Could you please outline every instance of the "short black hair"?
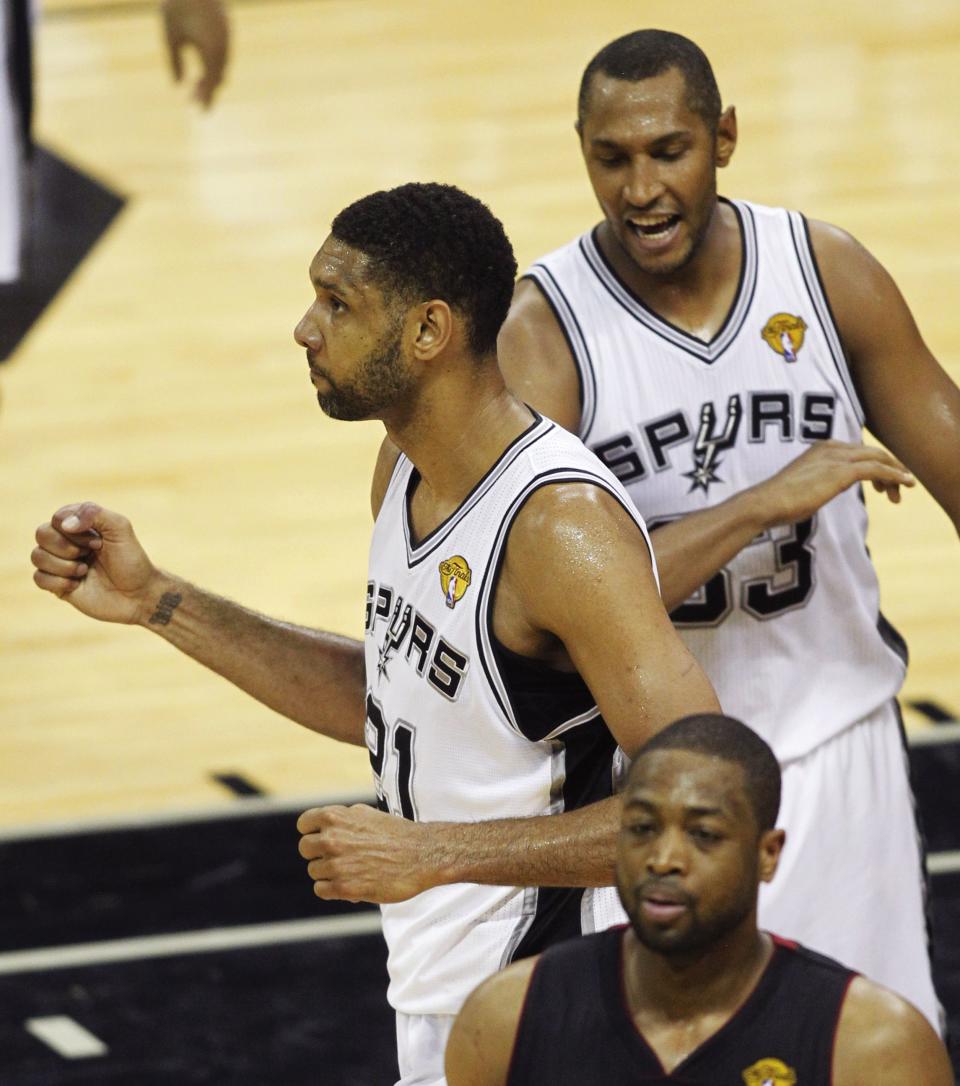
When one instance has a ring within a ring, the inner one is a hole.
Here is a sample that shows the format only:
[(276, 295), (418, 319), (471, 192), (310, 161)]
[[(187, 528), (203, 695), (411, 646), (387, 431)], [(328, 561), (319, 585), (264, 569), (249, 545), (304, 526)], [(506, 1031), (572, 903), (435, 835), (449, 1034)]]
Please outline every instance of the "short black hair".
[(631, 82), (636, 82), (660, 75), (672, 68), (677, 68), (684, 77), (688, 108), (703, 118), (712, 132), (716, 132), (721, 110), (721, 98), (710, 62), (698, 45), (682, 35), (658, 29), (644, 29), (629, 33), (608, 44), (595, 55), (584, 71), (581, 81), (578, 100), (578, 128), (582, 128), (588, 109), (588, 103), (593, 77), (598, 74)]
[(717, 758), (742, 767), (746, 791), (760, 832), (774, 828), (780, 804), (781, 790), (781, 771), (771, 747), (755, 732), (739, 720), (722, 714), (707, 713), (686, 716), (669, 725), (649, 739), (636, 754), (631, 771), (648, 754), (662, 750), (683, 750)]
[(481, 201), (452, 185), (433, 183), (408, 183), (392, 189), (377, 191), (354, 202), (334, 217), (330, 231), (337, 240), (368, 255), (372, 275), (387, 296), (394, 295), (406, 306), (434, 298), (444, 300), (465, 318), (469, 346), (478, 357), (495, 351), (497, 335), (510, 307), (517, 267), (513, 251), (502, 224)]

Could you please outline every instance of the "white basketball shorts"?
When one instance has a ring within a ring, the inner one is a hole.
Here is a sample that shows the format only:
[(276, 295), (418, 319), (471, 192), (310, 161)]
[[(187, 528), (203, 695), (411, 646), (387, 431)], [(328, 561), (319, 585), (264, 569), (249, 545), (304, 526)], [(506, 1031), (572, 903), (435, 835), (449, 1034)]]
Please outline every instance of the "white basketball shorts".
[(779, 868), (772, 882), (761, 886), (759, 918), (762, 927), (827, 955), (900, 994), (917, 1007), (942, 1035), (942, 1013), (932, 982), (926, 918), (926, 888), (921, 847), (897, 707), (893, 702), (783, 768), (783, 796), (777, 825), (788, 833)]

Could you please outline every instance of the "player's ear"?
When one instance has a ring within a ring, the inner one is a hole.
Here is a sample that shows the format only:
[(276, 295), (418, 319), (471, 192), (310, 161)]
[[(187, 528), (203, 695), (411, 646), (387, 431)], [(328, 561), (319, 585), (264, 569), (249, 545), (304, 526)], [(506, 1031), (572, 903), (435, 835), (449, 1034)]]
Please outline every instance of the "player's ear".
[(761, 882), (770, 882), (775, 875), (786, 838), (786, 833), (781, 829), (773, 829), (762, 832), (758, 843), (759, 855), (759, 874)]
[(737, 143), (737, 122), (735, 106), (729, 106), (721, 114), (718, 120), (715, 153), (715, 163), (718, 168), (727, 167), (732, 157)]
[(452, 338), (454, 326), (454, 317), (449, 305), (443, 300), (435, 299), (421, 304), (412, 315), (415, 321), (414, 354), (418, 361), (428, 362), (432, 360), (446, 348)]

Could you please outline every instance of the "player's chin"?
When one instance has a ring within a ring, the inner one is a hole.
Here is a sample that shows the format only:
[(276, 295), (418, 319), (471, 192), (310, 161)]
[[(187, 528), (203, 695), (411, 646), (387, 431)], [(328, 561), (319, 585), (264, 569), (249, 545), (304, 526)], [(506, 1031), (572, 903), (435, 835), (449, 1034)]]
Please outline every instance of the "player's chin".
[(651, 253), (645, 250), (636, 251), (631, 253), (636, 264), (641, 271), (651, 276), (658, 277), (664, 277), (669, 276), (681, 270), (689, 262), (690, 250), (689, 246), (674, 246), (667, 250), (657, 253)]
[(639, 941), (650, 950), (664, 954), (684, 952), (695, 940), (691, 931), (691, 925), (688, 913), (668, 922), (652, 922), (641, 913), (631, 915), (632, 925)]

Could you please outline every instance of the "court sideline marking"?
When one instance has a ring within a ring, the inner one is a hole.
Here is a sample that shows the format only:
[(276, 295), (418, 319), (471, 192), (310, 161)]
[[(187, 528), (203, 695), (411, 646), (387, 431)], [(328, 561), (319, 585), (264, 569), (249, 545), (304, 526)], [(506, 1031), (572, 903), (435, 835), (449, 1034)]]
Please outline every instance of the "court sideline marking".
[(381, 931), (381, 920), (379, 908), (351, 914), (182, 932), (166, 935), (137, 937), (10, 952), (0, 954), (0, 976), (145, 959), (288, 943), (300, 941), (372, 934)]

